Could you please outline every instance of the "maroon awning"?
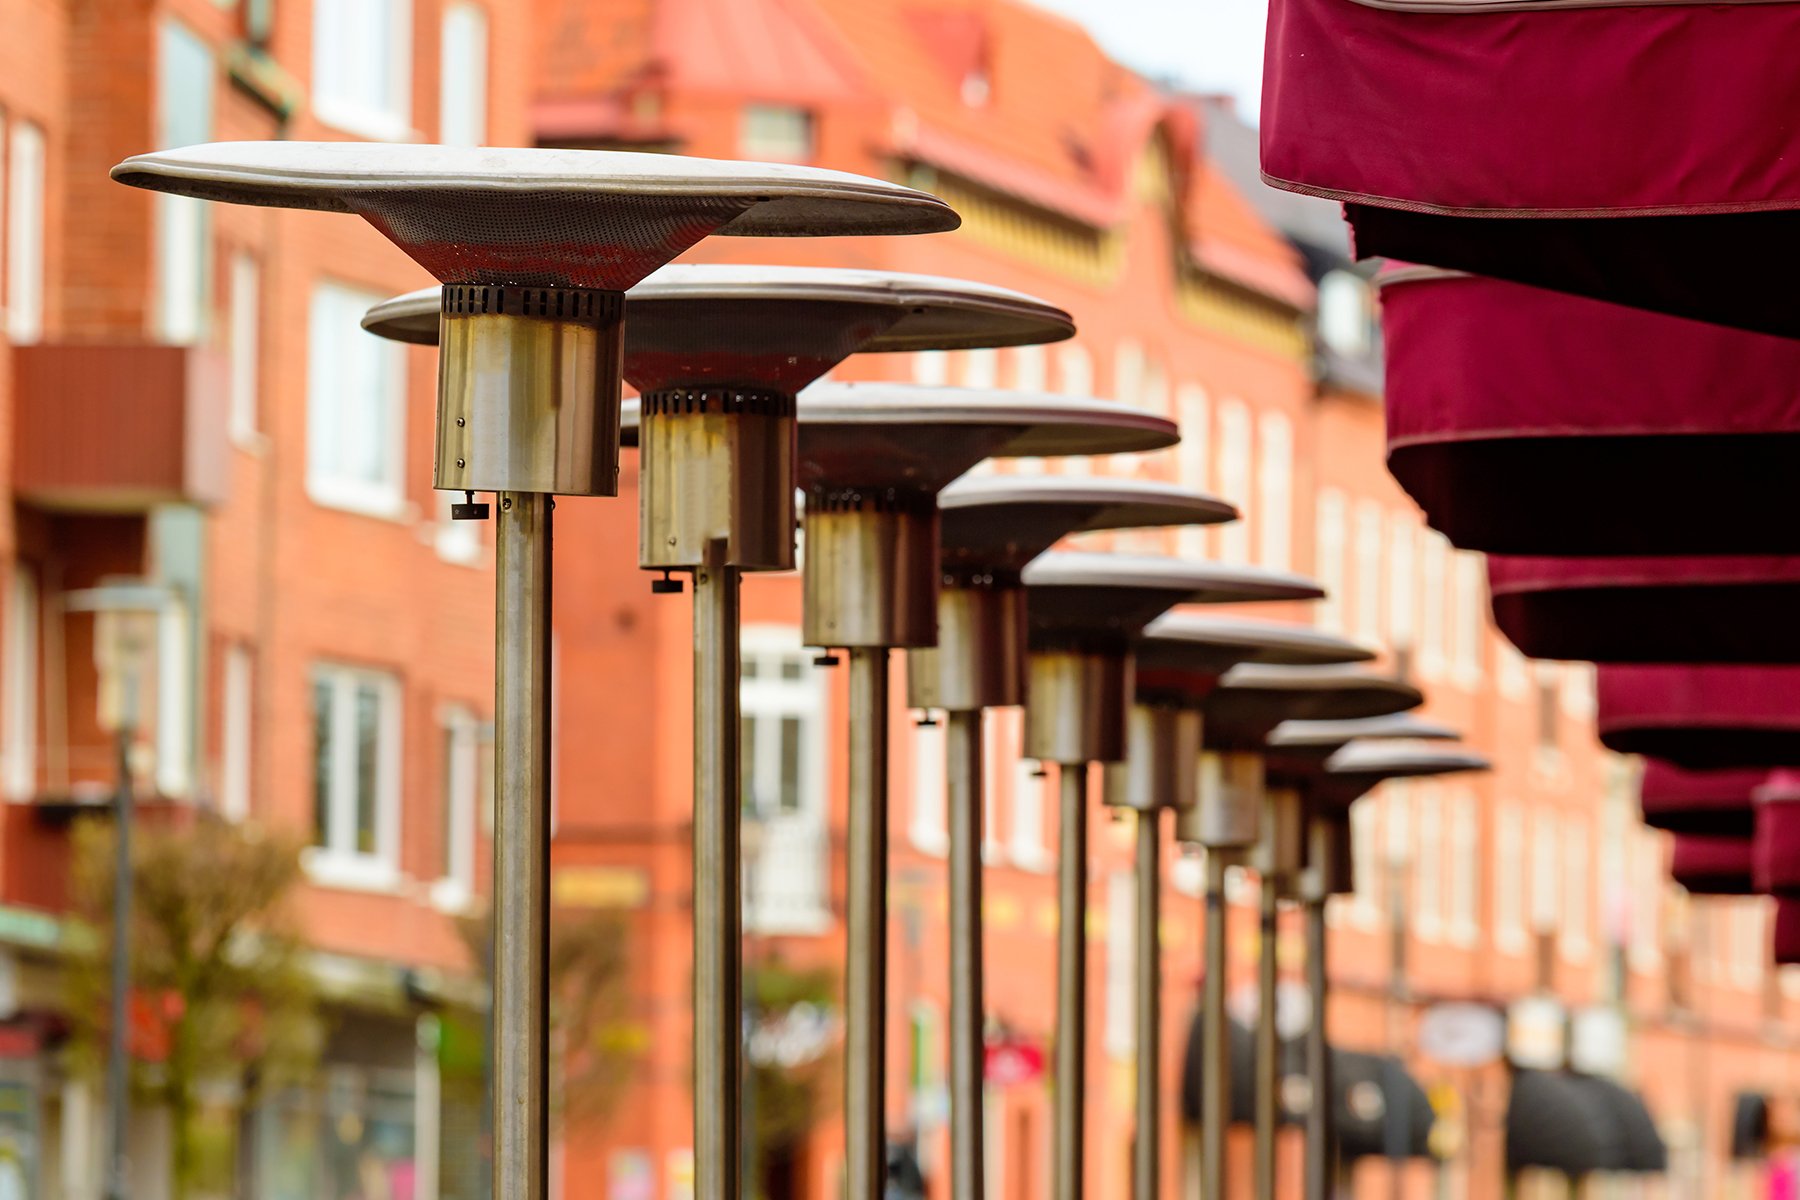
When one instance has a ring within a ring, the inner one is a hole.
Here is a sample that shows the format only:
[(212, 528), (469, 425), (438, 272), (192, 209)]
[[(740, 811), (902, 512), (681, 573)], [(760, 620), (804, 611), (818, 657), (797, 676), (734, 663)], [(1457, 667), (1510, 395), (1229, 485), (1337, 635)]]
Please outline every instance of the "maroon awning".
[(1800, 523), (1788, 519), (1788, 466), (1800, 456), (1800, 343), (1653, 314), (1494, 279), (1405, 266), (1382, 275), (1389, 469), (1437, 529), (1462, 548), (1522, 556), (1800, 553)]
[(1689, 835), (1679, 835), (1674, 840), (1670, 872), (1673, 880), (1692, 894), (1718, 896), (1755, 894), (1756, 889), (1753, 877), (1753, 842), (1747, 838)]
[(1754, 556), (1705, 556), (1594, 558), (1561, 558), (1494, 555), (1487, 560), (1491, 606), (1496, 625), (1522, 653), (1535, 658), (1620, 663), (1800, 663), (1800, 561), (1800, 557)]
[(1800, 762), (1800, 666), (1639, 666), (1601, 665), (1597, 673), (1597, 724), (1601, 742), (1615, 752), (1642, 754), (1667, 760), (1685, 768), (1777, 767)]
[(1800, 898), (1800, 771), (1778, 770), (1771, 773), (1763, 786), (1757, 789), (1754, 843), (1754, 873), (1756, 890), (1768, 894)]
[(1562, 0), (1272, 0), (1260, 121), (1263, 172), (1274, 186), (1344, 200), (1359, 254), (1431, 263), (1788, 336), (1800, 336), (1800, 306), (1792, 302), (1792, 281), (1800, 272), (1800, 47), (1800, 3)]
[(1646, 759), (1640, 782), (1640, 804), (1645, 825), (1675, 833), (1747, 838), (1754, 834), (1754, 792), (1767, 779), (1767, 772), (1757, 769), (1689, 771), (1657, 759)]
[(1800, 963), (1800, 900), (1788, 898), (1776, 898), (1773, 925), (1773, 954), (1776, 965), (1787, 965)]

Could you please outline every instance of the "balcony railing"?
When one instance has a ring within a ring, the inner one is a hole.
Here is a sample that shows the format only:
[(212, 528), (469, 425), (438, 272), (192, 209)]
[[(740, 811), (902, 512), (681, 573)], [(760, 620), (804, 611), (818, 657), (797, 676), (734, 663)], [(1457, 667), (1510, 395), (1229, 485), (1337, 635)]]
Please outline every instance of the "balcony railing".
[(764, 831), (754, 858), (745, 861), (745, 927), (753, 933), (773, 935), (811, 935), (827, 931), (831, 925), (828, 833), (822, 822), (804, 821), (800, 822), (774, 821)]
[(226, 372), (220, 356), (208, 350), (143, 343), (113, 344), (42, 343), (13, 348), (15, 427), (12, 480), (19, 499), (41, 508), (70, 511), (138, 512), (163, 503), (211, 504), (223, 498), (226, 474)]

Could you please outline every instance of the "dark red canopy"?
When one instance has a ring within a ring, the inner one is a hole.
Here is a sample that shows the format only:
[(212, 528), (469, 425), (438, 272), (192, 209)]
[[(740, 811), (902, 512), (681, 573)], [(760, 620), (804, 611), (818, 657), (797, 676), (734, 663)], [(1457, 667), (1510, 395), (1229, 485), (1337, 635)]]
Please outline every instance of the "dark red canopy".
[(1597, 671), (1598, 721), (1600, 741), (1615, 752), (1651, 755), (1687, 768), (1774, 767), (1800, 762), (1800, 666), (1634, 666), (1608, 665)]
[(1794, 115), (1800, 107), (1800, 3), (1551, 3), (1496, 0), (1272, 0), (1267, 44), (1261, 125), (1263, 174), (1278, 187), (1344, 200), (1359, 254), (1438, 264), (1641, 307), (1800, 337), (1800, 306), (1792, 303), (1791, 282), (1800, 272), (1800, 159)]
[(1583, 555), (1759, 554), (1800, 552), (1800, 523), (1787, 519), (1788, 468), (1800, 453), (1800, 343), (1683, 320), (1507, 282), (1428, 268), (1405, 267), (1382, 277), (1389, 468), (1435, 526), (1460, 547), (1502, 554)]
[(1691, 894), (1716, 896), (1756, 894), (1752, 865), (1753, 847), (1751, 839), (1713, 836), (1679, 835), (1674, 840), (1671, 868), (1671, 877)]
[(1757, 789), (1754, 844), (1754, 873), (1756, 890), (1769, 894), (1800, 898), (1800, 772), (1779, 770), (1771, 773), (1763, 786)]
[(1800, 557), (1722, 556), (1563, 558), (1495, 555), (1488, 558), (1490, 599), (1496, 625), (1522, 653), (1535, 658), (1627, 663), (1800, 663)]
[(1763, 770), (1688, 771), (1657, 759), (1646, 759), (1640, 783), (1640, 802), (1645, 825), (1675, 833), (1741, 838), (1750, 838), (1754, 832), (1754, 792), (1768, 777)]
[(1773, 926), (1773, 946), (1774, 960), (1779, 966), (1800, 963), (1800, 900), (1788, 898), (1777, 898)]

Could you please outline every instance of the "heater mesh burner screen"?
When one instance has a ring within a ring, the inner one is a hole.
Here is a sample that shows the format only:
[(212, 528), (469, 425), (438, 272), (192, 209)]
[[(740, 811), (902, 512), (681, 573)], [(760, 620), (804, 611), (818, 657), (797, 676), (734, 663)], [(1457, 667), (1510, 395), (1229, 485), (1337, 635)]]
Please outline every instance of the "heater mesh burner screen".
[(344, 201), (443, 283), (570, 287), (623, 291), (754, 206), (755, 197), (632, 196), (437, 188), (396, 188), (346, 195)]

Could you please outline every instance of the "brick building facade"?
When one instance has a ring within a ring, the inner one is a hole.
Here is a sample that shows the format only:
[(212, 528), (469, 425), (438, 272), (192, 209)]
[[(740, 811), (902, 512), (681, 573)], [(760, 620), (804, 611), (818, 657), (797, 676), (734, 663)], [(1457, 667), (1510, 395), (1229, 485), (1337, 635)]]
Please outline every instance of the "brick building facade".
[[(1479, 564), (1429, 534), (1383, 470), (1380, 399), (1368, 376), (1320, 366), (1372, 352), (1373, 303), (1359, 279), (1331, 273), (1227, 166), (1223, 116), (1112, 64), (1075, 25), (1003, 0), (0, 0), (0, 487), (0, 942), (19, 997), (0, 1029), (0, 1084), (29, 1096), (37, 1194), (96, 1197), (99, 1110), (57, 1057), (59, 915), (67, 901), (67, 825), (111, 789), (111, 758), (94, 718), (90, 619), (61, 611), (58, 596), (112, 574), (148, 575), (174, 589), (137, 786), (148, 799), (313, 835), (301, 910), (338, 1018), (317, 1091), (271, 1104), (244, 1124), (244, 1195), (362, 1195), (373, 1162), (395, 1196), (481, 1196), (479, 1113), (430, 1051), (435, 1018), (480, 990), (454, 922), (483, 892), (493, 578), (487, 528), (452, 523), (429, 483), (434, 356), (377, 344), (354, 330), (361, 306), (425, 280), (375, 231), (342, 216), (192, 205), (110, 184), (108, 166), (149, 146), (235, 138), (354, 138), (619, 147), (815, 163), (928, 186), (964, 214), (958, 234), (922, 239), (703, 243), (694, 258), (871, 266), (963, 276), (1027, 290), (1074, 312), (1081, 335), (1060, 347), (854, 360), (836, 374), (1096, 394), (1175, 417), (1185, 442), (1165, 455), (1009, 465), (1010, 470), (1173, 478), (1238, 500), (1248, 516), (1238, 527), (1095, 540), (1308, 571), (1334, 587), (1333, 602), (1255, 613), (1334, 628), (1376, 643), (1498, 767), (1492, 776), (1386, 791), (1358, 813), (1360, 891), (1334, 909), (1337, 1041), (1362, 1050), (1409, 1043), (1424, 1004), (1442, 997), (1505, 1003), (1546, 984), (1571, 1006), (1606, 1005), (1629, 1016), (1629, 1078), (1646, 1093), (1676, 1156), (1676, 1195), (1715, 1196), (1755, 1174), (1725, 1161), (1726, 1114), (1736, 1091), (1790, 1089), (1796, 993), (1764, 967), (1757, 908), (1694, 909), (1663, 886), (1662, 845), (1632, 819), (1628, 768), (1593, 746), (1586, 671), (1518, 660), (1486, 625)], [(630, 927), (629, 1068), (611, 1113), (567, 1122), (559, 1149), (563, 1195), (681, 1199), (690, 1181), (689, 622), (685, 598), (653, 597), (636, 566), (635, 463), (628, 455), (619, 500), (567, 500), (558, 511), (554, 896), (564, 913), (616, 910)], [(830, 974), (843, 949), (843, 680), (800, 648), (797, 576), (744, 587), (751, 976)], [(895, 1140), (915, 1141), (936, 1198), (946, 1196), (944, 838), (940, 732), (896, 711), (889, 1113)], [(1052, 1029), (1054, 820), (1045, 780), (1021, 757), (1018, 713), (989, 716), (988, 997), (996, 1038), (1044, 1049)], [(1129, 829), (1097, 811), (1090, 908), (1090, 1189), (1099, 1200), (1125, 1196), (1130, 1172)], [(1504, 1082), (1498, 1069), (1463, 1077), (1414, 1057), (1413, 1072), (1446, 1102), (1451, 1196), (1497, 1196)], [(1050, 1106), (1042, 1078), (989, 1089), (990, 1193), (998, 1200), (1046, 1195)], [(1165, 925), (1167, 1079), (1177, 1080), (1201, 961), (1192, 860), (1172, 867)], [(826, 1094), (817, 1121), (757, 1170), (773, 1195), (836, 1197), (842, 1141)], [(790, 1014), (758, 1032), (803, 1060), (831, 1045)], [(1170, 1097), (1164, 1185), (1174, 1195), (1192, 1150)], [(149, 1111), (134, 1126), (134, 1154), (151, 1180), (167, 1142)], [(1393, 987), (1388, 913), (1404, 911), (1405, 988)], [(1236, 971), (1249, 980), (1253, 914), (1240, 905)], [(1384, 1188), (1383, 1166), (1357, 1167), (1358, 1192)], [(1408, 1194), (1426, 1195), (1432, 1170), (1412, 1167)]]

